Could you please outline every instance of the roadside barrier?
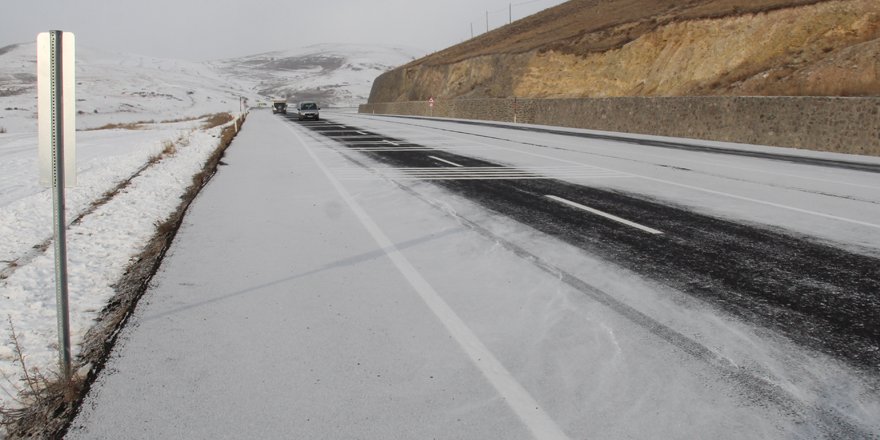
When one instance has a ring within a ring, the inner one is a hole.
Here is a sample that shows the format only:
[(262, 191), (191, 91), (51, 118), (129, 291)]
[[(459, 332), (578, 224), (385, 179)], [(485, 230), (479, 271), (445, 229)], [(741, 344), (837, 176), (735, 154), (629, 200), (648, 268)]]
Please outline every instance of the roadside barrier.
[(435, 97), (431, 107), (427, 101), (416, 101), (362, 104), (359, 113), (440, 117), (511, 122), (665, 136), (787, 147), (852, 154), (880, 156), (880, 97), (726, 97), (632, 97), (553, 99), (526, 99), (520, 98), (449, 100)]

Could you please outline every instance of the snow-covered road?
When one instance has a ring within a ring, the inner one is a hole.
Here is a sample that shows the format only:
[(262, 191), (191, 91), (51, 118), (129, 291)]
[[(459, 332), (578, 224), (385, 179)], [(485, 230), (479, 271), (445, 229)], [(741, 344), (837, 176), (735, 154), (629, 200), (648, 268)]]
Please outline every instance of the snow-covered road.
[[(69, 433), (70, 438), (860, 438), (880, 430), (880, 404), (876, 378), (831, 355), (804, 348), (778, 332), (726, 314), (721, 309), (480, 204), (433, 181), (554, 177), (558, 180), (637, 194), (690, 211), (803, 236), (866, 258), (880, 255), (880, 174), (749, 157), (667, 149), (609, 141), (446, 122), (332, 114), (327, 125), (360, 132), (357, 148), (314, 127), (255, 111), (223, 159), (226, 163), (192, 206), (172, 248)], [(441, 172), (393, 167), (363, 153), (406, 148), (428, 154), (447, 166)], [(507, 170), (459, 171), (450, 153), (509, 166)], [(791, 154), (788, 150), (736, 147)], [(880, 160), (843, 157), (877, 165)]]
[[(649, 196), (703, 212), (742, 221), (759, 223), (829, 240), (841, 245), (862, 247), (861, 252), (880, 254), (880, 158), (749, 145), (536, 126), (510, 125), (512, 129), (503, 129), (503, 124), (472, 122), (462, 124), (451, 121), (359, 115), (338, 115), (337, 121), (409, 141), (512, 166), (544, 168), (551, 177)], [(649, 143), (677, 143), (720, 151), (729, 150), (736, 154), (726, 154), (657, 147)], [(874, 169), (869, 172), (830, 166), (812, 166), (798, 160), (852, 163)], [(573, 168), (606, 174), (560, 175), (559, 171)], [(778, 160), (761, 159), (747, 154), (778, 156)], [(610, 140), (603, 137), (631, 138), (630, 143)]]

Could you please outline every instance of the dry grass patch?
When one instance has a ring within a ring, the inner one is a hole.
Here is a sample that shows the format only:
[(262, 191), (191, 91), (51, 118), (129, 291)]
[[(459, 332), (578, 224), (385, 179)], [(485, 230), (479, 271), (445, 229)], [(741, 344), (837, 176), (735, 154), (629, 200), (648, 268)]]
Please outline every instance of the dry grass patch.
[[(229, 113), (217, 113), (213, 114), (206, 114), (198, 116), (183, 117), (179, 118), (163, 120), (157, 123), (165, 124), (177, 123), (204, 120), (201, 129), (208, 129), (223, 125), (233, 120), (234, 116)], [(108, 130), (112, 129), (143, 130), (145, 125), (152, 124), (158, 124), (153, 120), (140, 121), (124, 123), (109, 123), (99, 127), (83, 129), (85, 131)]]
[(137, 121), (139, 122), (121, 123), (109, 123), (99, 127), (85, 129), (85, 131), (91, 131), (104, 130), (117, 129), (136, 130), (140, 130), (144, 128), (143, 125), (148, 124), (154, 123), (154, 121)]
[(59, 432), (74, 415), (77, 404), (82, 399), (84, 390), (84, 378), (76, 374), (68, 381), (55, 372), (45, 374), (35, 367), (28, 368), (27, 359), (10, 316), (8, 322), (14, 356), (21, 372), (21, 377), (13, 378), (3, 375), (3, 379), (10, 389), (5, 386), (0, 386), (3, 391), (8, 394), (19, 407), (15, 408), (0, 407), (0, 425), (6, 428), (10, 438), (35, 438), (46, 432)]
[(205, 121), (202, 127), (204, 129), (208, 129), (217, 127), (225, 124), (233, 120), (234, 116), (229, 113), (216, 113), (216, 114), (204, 116)]
[(206, 115), (200, 115), (202, 116), (180, 117), (182, 118), (169, 119), (160, 121), (160, 123), (166, 124), (167, 123), (177, 123), (193, 121), (202, 119), (208, 116)]
[(205, 120), (205, 128), (212, 128), (226, 123), (232, 120), (233, 116), (228, 113), (216, 113), (214, 114), (204, 114), (197, 116), (190, 116), (159, 121), (162, 123), (177, 123), (201, 120)]
[(186, 137), (182, 136), (175, 141), (166, 140), (163, 144), (163, 150), (159, 153), (149, 158), (145, 167), (152, 166), (167, 157), (172, 156), (177, 153), (179, 147), (184, 147), (189, 145), (189, 141)]

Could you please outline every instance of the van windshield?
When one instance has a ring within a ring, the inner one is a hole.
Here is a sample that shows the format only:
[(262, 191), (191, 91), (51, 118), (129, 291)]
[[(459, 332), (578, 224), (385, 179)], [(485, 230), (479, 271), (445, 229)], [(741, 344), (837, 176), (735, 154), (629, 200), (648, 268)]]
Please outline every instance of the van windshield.
[(317, 109), (317, 105), (314, 103), (302, 103), (300, 109), (305, 110), (315, 110)]

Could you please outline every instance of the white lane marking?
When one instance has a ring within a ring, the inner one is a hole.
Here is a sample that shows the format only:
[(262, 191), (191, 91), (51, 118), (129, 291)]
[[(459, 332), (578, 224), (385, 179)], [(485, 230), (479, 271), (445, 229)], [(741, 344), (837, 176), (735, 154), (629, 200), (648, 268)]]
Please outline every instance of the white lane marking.
[[(617, 170), (589, 165), (579, 162), (512, 148), (499, 146), (477, 141), (477, 142), (493, 148), (510, 151), (541, 158), (553, 160), (559, 162), (591, 167), (647, 180), (707, 193), (736, 199), (815, 216), (844, 222), (873, 228), (880, 229), (880, 224), (876, 224), (872, 223), (838, 216), (771, 202), (709, 189), (699, 187), (640, 175), (632, 173), (627, 173)], [(451, 139), (462, 139), (456, 137), (447, 135)], [(465, 134), (471, 136), (481, 136), (476, 134)]]
[[(425, 180), (545, 180), (550, 179), (546, 176), (526, 175), (519, 175), (517, 176), (385, 176), (384, 178), (390, 178), (394, 180), (406, 181)], [(365, 173), (362, 175), (339, 176), (340, 180), (379, 180), (384, 179), (381, 175)], [(610, 179), (621, 178), (618, 176), (576, 176), (568, 178), (571, 180), (587, 180)]]
[(880, 229), (880, 224), (876, 224), (848, 218), (813, 211), (767, 201), (717, 191), (690, 185), (673, 182), (660, 179), (643, 176), (636, 176), (644, 179), (695, 190), (717, 195), (724, 196), (741, 200), (770, 206), (802, 213), (826, 218), (869, 227)]
[(292, 125), (285, 124), (308, 154), (321, 170), (386, 255), (411, 285), (475, 365), (529, 430), (536, 439), (561, 440), (571, 440), (538, 404), (535, 400), (467, 326), (455, 312), (423, 277), (335, 177), (311, 149), (306, 144)]
[(358, 133), (362, 135), (368, 135), (367, 133), (360, 131), (356, 131), (356, 133)]
[(658, 235), (663, 234), (663, 232), (622, 218), (572, 201), (552, 195), (546, 195), (545, 197), (564, 204), (583, 210), (638, 229), (653, 234)]
[(352, 151), (375, 152), (395, 152), (430, 151), (435, 151), (437, 150), (426, 148), (407, 148), (409, 147), (401, 148), (393, 148), (389, 147), (385, 148), (368, 147), (364, 148), (348, 148), (342, 151)]
[(389, 140), (385, 140), (382, 142), (393, 145), (393, 146), (397, 146), (400, 144), (391, 141)]
[(462, 167), (462, 165), (456, 163), (440, 158), (430, 155), (428, 157), (438, 161), (443, 162), (456, 167)]
[(344, 180), (380, 179), (384, 178), (397, 180), (502, 180), (527, 179), (531, 180), (546, 179), (569, 179), (632, 178), (632, 176), (609, 172), (588, 167), (527, 167), (523, 168), (503, 167), (414, 167), (410, 168), (376, 167), (370, 170), (359, 168), (342, 167), (334, 169), (334, 175)]

